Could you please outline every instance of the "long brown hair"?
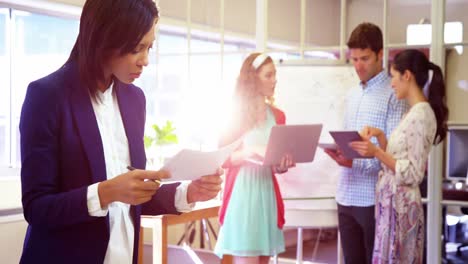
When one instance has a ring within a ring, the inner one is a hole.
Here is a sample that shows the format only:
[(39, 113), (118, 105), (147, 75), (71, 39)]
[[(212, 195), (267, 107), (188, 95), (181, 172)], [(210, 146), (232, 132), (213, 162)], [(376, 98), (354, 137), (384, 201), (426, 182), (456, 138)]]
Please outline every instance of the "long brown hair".
[(256, 58), (262, 54), (260, 53), (251, 53), (244, 61), (240, 71), (239, 77), (238, 77), (234, 95), (235, 101), (234, 122), (239, 126), (246, 130), (250, 129), (256, 125), (258, 120), (257, 114), (261, 106), (259, 102), (265, 102), (268, 104), (273, 104), (274, 98), (266, 98), (261, 94), (258, 74), (261, 68), (265, 65), (274, 62), (268, 55), (262, 63), (255, 67), (252, 65)]
[(442, 72), (439, 66), (429, 61), (424, 53), (418, 50), (410, 49), (401, 52), (396, 55), (392, 65), (393, 69), (403, 74), (407, 70), (411, 72), (414, 75), (417, 85), (422, 90), (429, 78), (429, 70), (433, 70), (433, 76), (429, 86), (429, 92), (427, 99), (436, 116), (437, 124), (437, 129), (433, 144), (439, 144), (446, 137), (447, 131), (448, 108), (446, 105), (446, 90)]
[(92, 97), (95, 98), (99, 82), (103, 82), (105, 78), (103, 70), (103, 66), (110, 58), (112, 54), (124, 55), (133, 51), (147, 32), (151, 29), (159, 15), (158, 10), (153, 0), (87, 0), (83, 8), (80, 21), (80, 30), (75, 44), (67, 62), (73, 61), (77, 62), (81, 79)]

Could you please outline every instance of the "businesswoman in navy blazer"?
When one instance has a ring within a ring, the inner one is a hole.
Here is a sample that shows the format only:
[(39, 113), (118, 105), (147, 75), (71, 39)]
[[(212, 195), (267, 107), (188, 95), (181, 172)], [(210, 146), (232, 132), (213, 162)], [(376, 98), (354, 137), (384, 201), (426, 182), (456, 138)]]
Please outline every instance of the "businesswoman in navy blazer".
[[(169, 177), (166, 171), (144, 171), (146, 160), (143, 141), (145, 119), (145, 98), (141, 89), (131, 84), (137, 78), (148, 63), (148, 52), (154, 40), (158, 11), (152, 0), (87, 0), (83, 7), (78, 38), (68, 60), (60, 69), (46, 77), (30, 83), (22, 109), (20, 125), (22, 166), (21, 173), (24, 216), (29, 224), (20, 263), (137, 263), (140, 218), (140, 214), (157, 214), (176, 213), (190, 210), (194, 202), (214, 198), (220, 189), (222, 170), (189, 183), (160, 185), (152, 180)], [(138, 169), (130, 171), (126, 169), (128, 165)]]

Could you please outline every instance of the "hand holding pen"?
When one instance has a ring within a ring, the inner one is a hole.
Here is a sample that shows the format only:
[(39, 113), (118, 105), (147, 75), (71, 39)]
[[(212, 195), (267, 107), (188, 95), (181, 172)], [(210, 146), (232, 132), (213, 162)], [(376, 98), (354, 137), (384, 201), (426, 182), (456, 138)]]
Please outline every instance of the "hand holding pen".
[[(147, 180), (151, 180), (156, 183), (160, 185), (162, 184), (160, 183), (162, 183), (160, 179), (144, 179)], [(129, 165), (128, 167), (127, 165), (127, 169), (130, 171), (132, 171), (137, 170), (137, 169)]]
[(130, 171), (117, 176), (109, 180), (101, 182), (98, 186), (98, 192), (102, 208), (115, 201), (121, 202), (134, 205), (138, 205), (149, 201), (159, 188), (160, 187), (161, 179), (170, 178), (169, 172), (162, 170), (158, 171), (144, 170), (140, 170), (129, 166), (128, 168)]

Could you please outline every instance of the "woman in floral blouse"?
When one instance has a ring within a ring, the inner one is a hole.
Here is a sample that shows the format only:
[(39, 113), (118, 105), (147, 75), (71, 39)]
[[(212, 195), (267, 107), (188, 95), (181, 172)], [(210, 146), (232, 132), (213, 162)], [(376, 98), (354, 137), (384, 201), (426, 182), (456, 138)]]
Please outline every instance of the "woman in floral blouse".
[[(417, 50), (405, 50), (396, 56), (391, 68), (392, 86), (398, 99), (405, 99), (410, 106), (410, 110), (405, 115), (388, 140), (380, 129), (366, 126), (361, 132), (364, 141), (350, 143), (351, 147), (364, 156), (375, 157), (381, 161), (382, 166), (376, 188), (376, 234), (373, 255), (373, 263), (422, 263), (423, 257), (424, 235), (424, 214), (422, 206), (419, 185), (423, 179), (431, 146), (439, 143), (445, 138), (447, 131), (447, 125), (448, 109), (445, 103), (445, 85), (440, 67), (429, 61), (423, 53)], [(378, 141), (378, 147), (370, 142), (370, 137), (376, 137)]]

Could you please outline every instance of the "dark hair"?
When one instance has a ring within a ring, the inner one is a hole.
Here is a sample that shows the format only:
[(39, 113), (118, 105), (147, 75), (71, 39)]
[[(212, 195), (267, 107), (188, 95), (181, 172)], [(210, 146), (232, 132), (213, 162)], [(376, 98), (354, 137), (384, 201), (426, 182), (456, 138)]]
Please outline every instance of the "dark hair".
[(83, 8), (80, 21), (80, 27), (78, 37), (69, 57), (68, 61), (77, 61), (80, 76), (93, 98), (95, 98), (99, 82), (104, 80), (103, 64), (114, 54), (124, 55), (133, 51), (147, 32), (151, 29), (155, 21), (158, 17), (158, 10), (155, 4), (152, 0), (87, 0)]
[(401, 52), (396, 55), (392, 65), (393, 69), (403, 74), (407, 70), (411, 72), (414, 76), (417, 84), (422, 90), (429, 78), (429, 70), (433, 71), (432, 79), (428, 88), (428, 100), (435, 114), (437, 122), (437, 129), (433, 144), (438, 144), (445, 139), (447, 132), (448, 109), (445, 100), (445, 95), (446, 91), (443, 77), (441, 69), (439, 66), (429, 61), (424, 53), (418, 50), (410, 49)]
[(353, 49), (357, 48), (360, 49), (364, 49), (368, 48), (377, 54), (383, 49), (383, 38), (382, 33), (379, 27), (371, 23), (365, 22), (360, 24), (353, 30), (349, 39), (347, 45), (349, 49)]

